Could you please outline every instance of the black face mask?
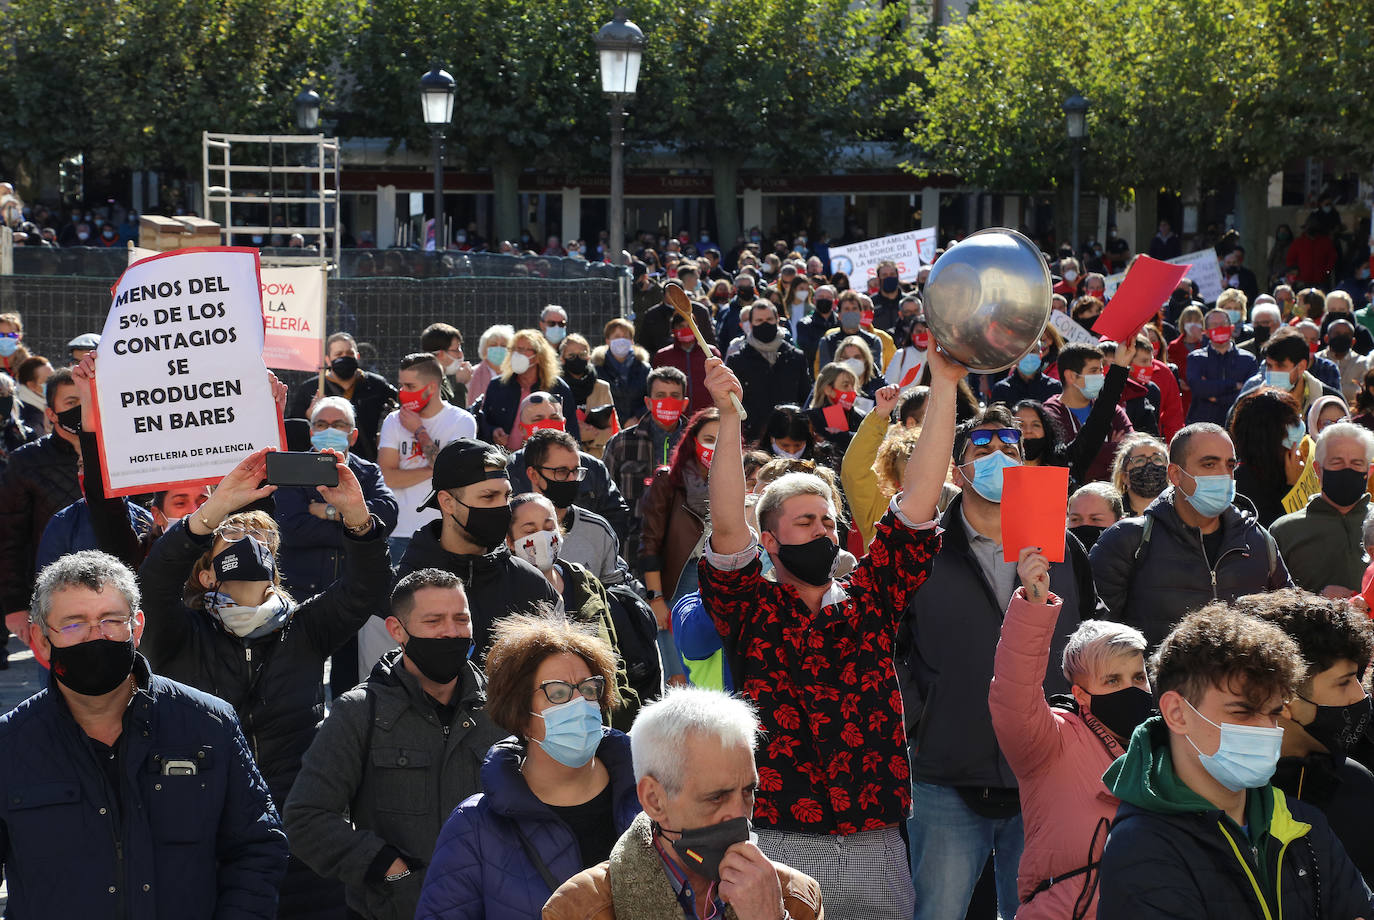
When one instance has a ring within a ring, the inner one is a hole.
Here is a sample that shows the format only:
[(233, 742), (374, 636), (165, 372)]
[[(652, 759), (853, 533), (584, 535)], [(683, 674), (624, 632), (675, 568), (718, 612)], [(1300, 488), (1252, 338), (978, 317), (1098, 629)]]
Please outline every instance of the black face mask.
[(883, 279), (880, 284), (882, 291), (886, 293), (892, 293), (898, 290), (900, 283), (899, 277), (890, 276)]
[(509, 503), (490, 508), (467, 505), (456, 499), (454, 500), (468, 509), (468, 520), (465, 525), (452, 516), (454, 521), (473, 541), (489, 552), (504, 542), (513, 516)]
[(1367, 474), (1359, 470), (1351, 469), (1330, 470), (1323, 468), (1322, 477), (1322, 492), (1335, 504), (1341, 507), (1355, 505), (1366, 492)]
[(1315, 704), (1317, 712), (1312, 721), (1302, 727), (1315, 740), (1324, 746), (1338, 762), (1344, 761), (1348, 751), (1365, 733), (1371, 718), (1371, 701), (1367, 696), (1355, 703), (1344, 706), (1327, 706)]
[(575, 376), (580, 377), (586, 374), (588, 367), (588, 358), (581, 356), (576, 356), (564, 360), (563, 366), (566, 371)]
[(1048, 444), (1048, 438), (1043, 436), (1035, 438), (1022, 438), (1022, 444), (1023, 455), (1026, 461), (1037, 461), (1043, 456)]
[(1106, 694), (1090, 694), (1090, 713), (1107, 728), (1119, 737), (1129, 739), (1136, 728), (1150, 717), (1155, 710), (1153, 698), (1147, 689), (1132, 686)]
[(78, 435), (82, 432), (81, 417), (81, 407), (77, 405), (61, 412), (56, 413), (57, 425), (63, 430), (73, 435)]
[(580, 489), (580, 483), (575, 481), (553, 481), (546, 478), (543, 493), (559, 511), (569, 508), (574, 504)]
[(755, 292), (753, 288), (740, 288), (736, 298), (742, 302), (752, 301), (755, 297)]
[(115, 690), (131, 673), (135, 659), (135, 647), (132, 637), (124, 642), (100, 638), (66, 647), (50, 646), (50, 663), (52, 674), (61, 684), (74, 692), (86, 696), (102, 696)]
[(765, 344), (770, 343), (776, 339), (778, 332), (778, 325), (771, 322), (765, 322), (752, 327), (752, 334), (755, 340)]
[(834, 563), (839, 551), (838, 545), (826, 536), (821, 536), (802, 544), (779, 544), (778, 560), (787, 571), (804, 583), (818, 587), (825, 585), (830, 581)]
[(455, 680), (463, 670), (472, 652), (472, 641), (470, 637), (424, 637), (410, 636), (403, 648), (404, 654), (429, 681), (443, 685)]
[(1094, 316), (1092, 317), (1080, 317), (1074, 321), (1083, 328), (1091, 332), (1098, 317)]
[(272, 550), (251, 537), (245, 537), (230, 544), (212, 559), (212, 570), (218, 582), (233, 581), (259, 582), (273, 580), (275, 572), (275, 563)]
[(716, 304), (722, 304), (726, 303), (730, 300), (730, 296), (727, 294), (712, 294), (710, 298), (711, 301)]
[(729, 848), (735, 844), (748, 841), (753, 825), (747, 817), (740, 817), (704, 827), (680, 831), (672, 831), (659, 826), (659, 831), (665, 834), (678, 834), (677, 839), (671, 841), (671, 845), (685, 866), (698, 876), (713, 881), (719, 881), (719, 866)]
[(1338, 356), (1342, 356), (1346, 354), (1350, 351), (1353, 344), (1353, 336), (1345, 334), (1331, 336), (1329, 340), (1329, 346), (1331, 351)]
[(1080, 525), (1074, 527), (1068, 528), (1068, 532), (1074, 535), (1083, 546), (1085, 550), (1091, 550), (1106, 528), (1095, 525)]
[(358, 369), (358, 359), (350, 355), (345, 355), (334, 359), (330, 363), (331, 370), (338, 379), (347, 380), (354, 377)]
[(1142, 467), (1132, 468), (1127, 471), (1127, 483), (1130, 491), (1144, 498), (1155, 498), (1162, 492), (1167, 485), (1167, 466), (1161, 464), (1149, 463)]
[(815, 301), (816, 312), (823, 316), (829, 316), (834, 303), (832, 299), (825, 299), (819, 299)]
[(1253, 329), (1254, 340), (1256, 344), (1264, 344), (1270, 337), (1272, 330), (1269, 326), (1255, 325)]

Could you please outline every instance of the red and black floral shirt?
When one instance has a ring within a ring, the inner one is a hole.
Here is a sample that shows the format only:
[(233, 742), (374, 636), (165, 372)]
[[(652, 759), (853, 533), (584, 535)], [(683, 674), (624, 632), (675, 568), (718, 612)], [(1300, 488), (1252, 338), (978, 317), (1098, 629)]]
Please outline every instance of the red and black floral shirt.
[(897, 629), (911, 595), (927, 580), (940, 545), (940, 530), (931, 524), (914, 526), (900, 517), (893, 507), (878, 524), (868, 553), (848, 577), (834, 581), (819, 613), (812, 614), (792, 586), (764, 579), (756, 547), (732, 556), (707, 551), (699, 566), (701, 598), (721, 635), (736, 687), (757, 706), (764, 733), (757, 752), (759, 783), (753, 821), (781, 831), (844, 835), (894, 825), (907, 818), (910, 808), (910, 771), (902, 701), (893, 659)]

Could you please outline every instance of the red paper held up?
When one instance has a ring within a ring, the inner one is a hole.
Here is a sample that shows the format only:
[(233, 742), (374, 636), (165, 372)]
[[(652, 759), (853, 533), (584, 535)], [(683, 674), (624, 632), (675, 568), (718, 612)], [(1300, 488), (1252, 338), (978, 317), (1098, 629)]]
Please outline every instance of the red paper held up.
[(848, 431), (848, 420), (845, 408), (837, 404), (833, 404), (823, 409), (823, 415), (828, 429), (834, 431)]
[(1039, 467), (1017, 466), (1005, 468), (1002, 498), (1002, 537), (1004, 562), (1016, 562), (1023, 547), (1038, 546), (1049, 562), (1063, 562), (1066, 526), (1068, 471), (1066, 467)]
[(1112, 341), (1121, 341), (1123, 337), (1134, 334), (1146, 320), (1153, 316), (1192, 267), (1188, 264), (1179, 265), (1154, 259), (1142, 254), (1134, 262), (1114, 295), (1093, 327), (1094, 333)]

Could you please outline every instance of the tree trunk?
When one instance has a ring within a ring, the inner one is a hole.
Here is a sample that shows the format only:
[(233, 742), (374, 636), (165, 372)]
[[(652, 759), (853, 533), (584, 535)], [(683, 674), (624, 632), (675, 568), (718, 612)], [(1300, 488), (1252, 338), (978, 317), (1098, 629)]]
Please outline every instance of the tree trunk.
[(716, 221), (715, 238), (722, 249), (733, 244), (740, 232), (740, 219), (738, 195), (738, 179), (740, 160), (726, 155), (713, 155), (711, 161)]
[(1136, 242), (1135, 249), (1136, 253), (1147, 252), (1154, 237), (1158, 230), (1158, 190), (1151, 185), (1143, 188), (1138, 187), (1134, 189), (1135, 199), (1134, 211), (1136, 232)]
[(492, 251), (497, 251), (501, 241), (508, 240), (518, 246), (522, 231), (519, 209), (518, 182), (524, 165), (516, 156), (514, 151), (505, 145), (497, 145), (492, 162), (493, 196), (493, 238), (491, 246)]
[(1252, 176), (1238, 179), (1236, 191), (1236, 227), (1241, 236), (1241, 242), (1246, 250), (1245, 264), (1259, 277), (1261, 290), (1268, 290), (1270, 280), (1265, 277), (1270, 237), (1268, 215), (1268, 198), (1269, 176)]

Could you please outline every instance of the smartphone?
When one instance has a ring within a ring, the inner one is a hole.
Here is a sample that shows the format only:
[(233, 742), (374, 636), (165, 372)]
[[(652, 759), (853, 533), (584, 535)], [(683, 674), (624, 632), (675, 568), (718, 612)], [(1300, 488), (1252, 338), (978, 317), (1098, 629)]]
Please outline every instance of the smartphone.
[(266, 480), (269, 485), (296, 487), (310, 487), (317, 486), (338, 487), (339, 481), (335, 455), (331, 453), (281, 451), (271, 451), (266, 456)]

